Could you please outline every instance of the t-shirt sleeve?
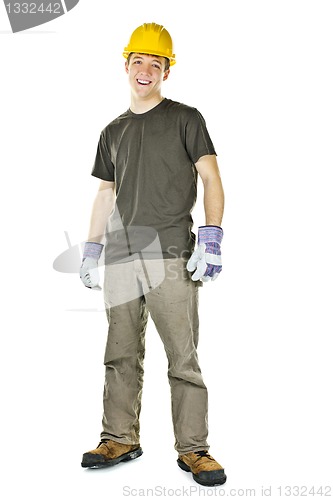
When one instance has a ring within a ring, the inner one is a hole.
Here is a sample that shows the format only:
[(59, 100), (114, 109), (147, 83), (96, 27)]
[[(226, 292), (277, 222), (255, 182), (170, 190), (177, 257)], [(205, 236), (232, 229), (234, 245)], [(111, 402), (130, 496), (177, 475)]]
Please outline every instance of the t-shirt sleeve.
[(201, 156), (208, 155), (212, 154), (217, 155), (213, 144), (207, 129), (205, 121), (202, 115), (197, 109), (193, 108), (193, 109), (189, 115), (187, 121), (185, 128), (185, 147), (188, 154), (192, 162), (195, 163), (198, 161)]
[(104, 131), (102, 131), (99, 139), (96, 156), (91, 174), (92, 175), (99, 178), (103, 180), (112, 182), (115, 180), (114, 171), (114, 166), (111, 159), (110, 152), (107, 146), (107, 142), (105, 136)]

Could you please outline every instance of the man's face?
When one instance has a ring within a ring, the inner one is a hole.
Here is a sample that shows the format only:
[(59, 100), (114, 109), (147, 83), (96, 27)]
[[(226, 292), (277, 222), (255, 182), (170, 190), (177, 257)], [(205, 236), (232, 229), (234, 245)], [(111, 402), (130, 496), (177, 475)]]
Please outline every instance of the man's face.
[(125, 63), (125, 69), (129, 76), (129, 81), (132, 91), (138, 98), (145, 99), (152, 97), (155, 95), (160, 93), (162, 82), (168, 78), (170, 70), (164, 71), (165, 59), (162, 57), (152, 55), (133, 53), (130, 58), (130, 61)]

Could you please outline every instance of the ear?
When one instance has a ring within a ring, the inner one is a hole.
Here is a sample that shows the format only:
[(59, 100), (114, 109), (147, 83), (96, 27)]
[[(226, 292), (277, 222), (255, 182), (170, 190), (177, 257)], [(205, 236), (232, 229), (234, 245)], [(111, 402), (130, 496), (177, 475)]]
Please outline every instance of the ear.
[(168, 69), (168, 70), (164, 72), (163, 81), (167, 80), (168, 77), (170, 73), (170, 69)]
[(129, 72), (128, 62), (126, 59), (125, 64), (125, 70), (128, 75)]

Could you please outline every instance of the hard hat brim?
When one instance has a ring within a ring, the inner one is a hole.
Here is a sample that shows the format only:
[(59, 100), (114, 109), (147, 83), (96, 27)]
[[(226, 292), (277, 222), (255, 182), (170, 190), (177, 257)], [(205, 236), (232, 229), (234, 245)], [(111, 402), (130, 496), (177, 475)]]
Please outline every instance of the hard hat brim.
[(149, 50), (145, 50), (141, 48), (136, 50), (136, 49), (127, 50), (127, 48), (125, 48), (123, 53), (123, 57), (127, 59), (130, 53), (137, 53), (141, 54), (154, 55), (167, 58), (170, 62), (170, 66), (173, 66), (176, 62), (175, 58), (175, 54), (172, 54), (172, 56), (167, 55), (164, 53), (159, 53), (155, 51), (153, 52)]

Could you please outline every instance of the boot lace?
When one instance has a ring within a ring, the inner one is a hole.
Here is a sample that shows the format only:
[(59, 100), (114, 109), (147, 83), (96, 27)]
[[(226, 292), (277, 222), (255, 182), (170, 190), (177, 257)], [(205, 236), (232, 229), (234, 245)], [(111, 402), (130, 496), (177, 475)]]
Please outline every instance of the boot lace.
[(208, 453), (206, 450), (201, 450), (203, 451), (198, 451), (194, 452), (198, 457), (199, 458), (204, 457), (209, 459), (210, 460), (214, 460)]
[(107, 443), (105, 442), (109, 441), (109, 439), (102, 439), (98, 445), (97, 448), (101, 446), (101, 445)]

